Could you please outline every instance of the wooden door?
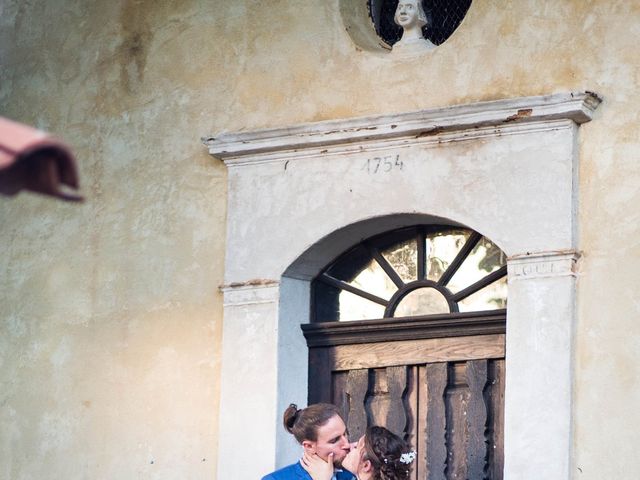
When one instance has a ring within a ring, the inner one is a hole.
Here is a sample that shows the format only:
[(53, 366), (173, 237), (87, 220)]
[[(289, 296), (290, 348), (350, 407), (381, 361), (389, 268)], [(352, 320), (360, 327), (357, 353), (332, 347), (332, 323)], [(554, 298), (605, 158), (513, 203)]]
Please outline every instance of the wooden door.
[(310, 378), (309, 403), (324, 401), (338, 405), (343, 413), (352, 440), (361, 437), (367, 425), (382, 425), (405, 438), (419, 454), (413, 470), (413, 479), (443, 480), (460, 479), (477, 480), (502, 480), (503, 461), (504, 333), (364, 343), (334, 342), (340, 345), (324, 345), (320, 342), (310, 342)]

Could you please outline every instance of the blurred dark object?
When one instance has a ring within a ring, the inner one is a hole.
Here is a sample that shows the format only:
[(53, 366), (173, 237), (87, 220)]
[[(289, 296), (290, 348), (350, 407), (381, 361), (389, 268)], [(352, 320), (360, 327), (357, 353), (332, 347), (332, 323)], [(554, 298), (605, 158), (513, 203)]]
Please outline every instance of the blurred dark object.
[(14, 195), (22, 190), (27, 190), (56, 197), (68, 201), (83, 201), (82, 197), (76, 193), (68, 190), (77, 190), (79, 186), (77, 170), (74, 156), (67, 146), (43, 132), (28, 126), (0, 117), (0, 194), (7, 195)]

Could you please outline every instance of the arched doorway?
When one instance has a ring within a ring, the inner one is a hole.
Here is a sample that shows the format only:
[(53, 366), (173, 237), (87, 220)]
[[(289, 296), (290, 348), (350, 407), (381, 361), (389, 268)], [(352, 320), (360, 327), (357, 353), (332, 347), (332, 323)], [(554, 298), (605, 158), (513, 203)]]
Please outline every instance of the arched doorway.
[(388, 232), (368, 239), (349, 249), (324, 268), (311, 284), (312, 294), (311, 323), (302, 326), (309, 349), (309, 403), (324, 401), (335, 403), (341, 408), (352, 438), (357, 439), (368, 425), (383, 425), (407, 439), (419, 453), (412, 475), (416, 478), (440, 479), (459, 478), (473, 479), (503, 479), (505, 347), (507, 284), (506, 256), (492, 241), (471, 229), (446, 225), (418, 225)]
[[(414, 112), (327, 121), (250, 132), (222, 133), (206, 140), (210, 153), (222, 159), (228, 168), (228, 204), (226, 236), (223, 339), (221, 354), (219, 455), (218, 478), (260, 478), (265, 472), (290, 463), (300, 449), (281, 426), (281, 413), (291, 401), (304, 405), (308, 395), (308, 351), (299, 326), (309, 321), (310, 283), (329, 262), (360, 239), (417, 222), (381, 226), (381, 222), (396, 221), (402, 216), (426, 212), (457, 221), (486, 233), (508, 255), (509, 293), (504, 430), (505, 477), (532, 480), (543, 478), (569, 478), (571, 471), (576, 277), (578, 268), (576, 171), (579, 161), (578, 125), (590, 121), (600, 100), (592, 93), (569, 92), (537, 97), (507, 99)], [(248, 463), (244, 446), (248, 430), (263, 443)], [(366, 170), (372, 162), (384, 168)]]

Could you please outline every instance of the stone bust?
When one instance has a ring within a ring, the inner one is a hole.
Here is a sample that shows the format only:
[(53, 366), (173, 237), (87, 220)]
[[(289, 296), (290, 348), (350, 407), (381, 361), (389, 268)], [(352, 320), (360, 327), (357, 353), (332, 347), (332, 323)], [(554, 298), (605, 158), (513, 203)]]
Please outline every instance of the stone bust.
[(427, 17), (423, 8), (421, 0), (400, 0), (397, 7), (394, 18), (395, 23), (403, 28), (403, 34), (400, 40), (393, 45), (392, 50), (393, 53), (410, 54), (418, 53), (433, 49), (435, 45), (423, 37), (422, 27), (428, 23)]

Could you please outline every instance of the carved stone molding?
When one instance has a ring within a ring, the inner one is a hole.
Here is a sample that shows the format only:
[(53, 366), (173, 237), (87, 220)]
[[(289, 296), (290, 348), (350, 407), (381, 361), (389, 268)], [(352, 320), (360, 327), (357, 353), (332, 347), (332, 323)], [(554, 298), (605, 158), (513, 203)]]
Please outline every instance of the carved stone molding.
[(520, 255), (514, 255), (508, 259), (508, 275), (509, 281), (513, 281), (547, 277), (576, 276), (576, 270), (577, 262), (580, 257), (579, 253), (575, 251), (560, 251), (556, 252), (544, 252), (528, 253)]
[(578, 124), (589, 122), (601, 99), (593, 92), (578, 92), (483, 102), (391, 115), (383, 115), (301, 124), (296, 126), (235, 133), (223, 133), (201, 139), (211, 154), (221, 159), (228, 165), (259, 162), (279, 158), (313, 156), (375, 149), (392, 145), (465, 140), (490, 135), (500, 135), (540, 129), (542, 123), (546, 129), (557, 127), (558, 121), (572, 121)]
[(270, 303), (277, 302), (279, 290), (279, 282), (271, 280), (263, 280), (258, 282), (251, 282), (237, 283), (221, 286), (220, 289), (224, 294), (223, 307)]

